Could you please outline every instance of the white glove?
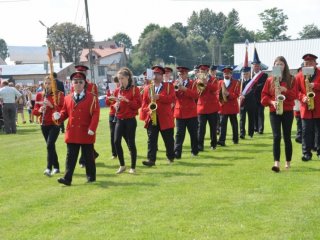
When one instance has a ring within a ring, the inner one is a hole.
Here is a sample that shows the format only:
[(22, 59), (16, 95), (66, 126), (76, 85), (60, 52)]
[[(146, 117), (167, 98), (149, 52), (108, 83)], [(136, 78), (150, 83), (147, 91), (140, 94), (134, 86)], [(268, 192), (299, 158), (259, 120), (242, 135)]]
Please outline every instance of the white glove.
[(53, 115), (54, 120), (59, 120), (61, 116), (62, 115), (58, 112), (54, 112)]
[(90, 136), (94, 135), (94, 132), (93, 131), (89, 129), (88, 131), (88, 135), (92, 135)]

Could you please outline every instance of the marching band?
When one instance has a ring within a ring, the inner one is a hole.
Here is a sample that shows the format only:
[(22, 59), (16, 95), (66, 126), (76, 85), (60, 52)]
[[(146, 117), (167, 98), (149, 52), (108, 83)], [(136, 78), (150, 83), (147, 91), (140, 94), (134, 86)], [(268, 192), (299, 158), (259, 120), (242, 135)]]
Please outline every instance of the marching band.
[[(189, 78), (188, 73), (190, 69), (184, 66), (176, 66), (177, 78), (172, 80), (173, 69), (156, 65), (152, 67), (153, 79), (147, 79), (146, 72), (144, 85), (140, 88), (135, 86), (131, 70), (125, 67), (120, 69), (115, 78), (117, 86), (112, 92), (108, 89), (106, 95), (106, 105), (110, 107), (109, 115), (110, 137), (112, 152), (112, 158), (118, 158), (120, 166), (116, 173), (123, 173), (126, 169), (121, 139), (125, 139), (131, 158), (130, 174), (136, 173), (137, 150), (135, 142), (137, 123), (135, 116), (139, 115), (139, 120), (144, 121), (147, 135), (147, 149), (146, 160), (142, 161), (143, 165), (151, 167), (156, 165), (159, 133), (161, 134), (166, 150), (167, 161), (171, 164), (176, 160), (182, 158), (186, 130), (188, 130), (191, 146), (191, 156), (196, 156), (205, 149), (205, 136), (207, 122), (210, 127), (210, 149), (215, 150), (217, 146), (226, 147), (227, 127), (228, 119), (230, 119), (232, 130), (232, 140), (234, 144), (239, 144), (239, 138), (244, 140), (247, 133), (251, 139), (255, 131), (263, 135), (264, 128), (264, 117), (261, 113), (265, 107), (269, 107), (269, 114), (273, 138), (273, 155), (274, 165), (271, 171), (280, 172), (280, 143), (283, 135), (285, 147), (285, 168), (289, 170), (292, 157), (292, 150), (291, 133), (294, 117), (299, 121), (299, 138), (295, 140), (302, 143), (302, 161), (308, 161), (312, 159), (312, 150), (316, 150), (316, 154), (320, 159), (320, 71), (317, 67), (317, 55), (307, 54), (302, 57), (304, 62), (301, 70), (295, 76), (291, 75), (286, 59), (280, 56), (275, 59), (272, 73), (269, 77), (261, 70), (259, 58), (255, 59), (251, 67), (242, 67), (242, 78), (239, 80), (232, 78), (233, 68), (227, 65), (222, 69), (223, 79), (219, 79), (216, 75), (217, 66), (210, 66), (202, 64), (196, 67), (197, 72), (194, 79)], [(47, 128), (53, 129), (57, 126), (54, 122), (62, 123), (65, 119), (70, 118), (66, 132), (67, 154), (66, 174), (58, 182), (67, 185), (71, 185), (73, 173), (80, 147), (82, 148), (88, 183), (96, 181), (95, 154), (94, 145), (100, 110), (94, 86), (86, 80), (86, 68), (78, 66), (75, 72), (71, 75), (74, 91), (64, 98), (64, 104), (52, 111), (52, 98), (50, 94), (45, 101), (45, 95), (41, 93), (37, 98), (48, 103), (45, 112), (44, 107), (36, 106), (35, 114), (41, 115), (47, 124), (42, 125), (43, 131)], [(47, 175), (53, 174), (50, 168), (59, 169), (58, 160), (50, 155), (55, 156), (54, 148), (48, 149), (48, 157)], [(248, 132), (246, 132), (246, 116), (248, 116)], [(241, 120), (238, 126), (238, 114)], [(80, 119), (85, 120), (80, 125)]]

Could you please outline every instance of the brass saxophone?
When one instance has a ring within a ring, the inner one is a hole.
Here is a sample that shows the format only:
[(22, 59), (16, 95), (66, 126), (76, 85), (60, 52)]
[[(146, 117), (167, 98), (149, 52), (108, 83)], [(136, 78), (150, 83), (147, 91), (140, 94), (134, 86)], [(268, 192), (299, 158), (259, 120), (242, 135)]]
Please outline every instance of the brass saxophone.
[(305, 74), (304, 73), (305, 87), (306, 89), (307, 103), (308, 110), (314, 110), (314, 100), (315, 94), (312, 90), (310, 86), (310, 82), (311, 74), (309, 73)]
[(208, 77), (208, 73), (200, 73), (199, 72), (198, 77), (199, 81), (198, 79), (196, 86), (199, 94), (200, 94), (205, 90), (206, 86), (207, 85), (205, 79), (206, 81)]
[(156, 112), (157, 108), (157, 104), (154, 100), (155, 92), (155, 88), (154, 81), (152, 81), (150, 85), (150, 92), (149, 90), (151, 102), (150, 103), (148, 106), (149, 110), (151, 110), (151, 117), (152, 125), (156, 126), (157, 124), (157, 117)]
[(280, 78), (278, 77), (274, 77), (275, 96), (276, 106), (276, 114), (278, 115), (282, 115), (283, 113), (283, 103), (286, 98), (283, 94), (281, 94), (280, 82)]

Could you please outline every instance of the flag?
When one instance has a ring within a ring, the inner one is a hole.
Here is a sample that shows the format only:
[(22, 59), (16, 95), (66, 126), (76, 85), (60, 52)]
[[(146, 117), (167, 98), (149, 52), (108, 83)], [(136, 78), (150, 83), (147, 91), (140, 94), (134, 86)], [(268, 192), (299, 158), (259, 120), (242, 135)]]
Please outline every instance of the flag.
[(248, 48), (249, 42), (247, 39), (245, 43), (246, 45), (246, 49), (244, 62), (243, 67), (248, 67)]
[(254, 52), (252, 64), (260, 64), (261, 62), (258, 55), (256, 47), (254, 47)]

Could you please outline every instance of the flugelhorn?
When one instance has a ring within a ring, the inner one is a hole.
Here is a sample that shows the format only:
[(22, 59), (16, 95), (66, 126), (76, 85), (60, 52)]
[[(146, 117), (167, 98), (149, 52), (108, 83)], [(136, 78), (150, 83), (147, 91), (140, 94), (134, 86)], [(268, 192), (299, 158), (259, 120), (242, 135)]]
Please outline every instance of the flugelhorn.
[(314, 67), (303, 67), (302, 70), (304, 76), (305, 84), (306, 91), (307, 101), (308, 110), (314, 110), (314, 100), (315, 94), (312, 90), (310, 86), (310, 79), (312, 74), (313, 76), (314, 72)]
[(198, 92), (200, 92), (200, 93), (205, 90), (207, 81), (208, 73), (199, 73), (198, 75), (198, 79), (196, 87), (197, 87)]

